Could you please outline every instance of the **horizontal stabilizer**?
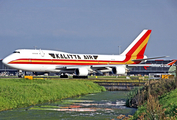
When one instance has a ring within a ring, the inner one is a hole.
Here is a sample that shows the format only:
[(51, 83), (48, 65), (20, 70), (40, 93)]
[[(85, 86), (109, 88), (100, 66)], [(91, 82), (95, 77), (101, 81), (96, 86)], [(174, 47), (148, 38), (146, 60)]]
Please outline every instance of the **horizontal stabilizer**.
[(145, 67), (143, 66), (154, 67), (161, 67), (165, 65), (163, 64), (130, 64), (126, 66), (131, 67), (136, 67), (140, 66)]
[(170, 56), (162, 56), (160, 57), (155, 57), (151, 58), (139, 59), (131, 60), (134, 61), (142, 61), (154, 59), (165, 58)]

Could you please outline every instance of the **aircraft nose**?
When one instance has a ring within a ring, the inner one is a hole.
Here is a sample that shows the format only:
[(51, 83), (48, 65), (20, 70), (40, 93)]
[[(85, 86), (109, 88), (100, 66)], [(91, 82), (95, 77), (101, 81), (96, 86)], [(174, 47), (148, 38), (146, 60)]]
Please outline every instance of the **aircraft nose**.
[(7, 60), (5, 58), (4, 60), (3, 58), (2, 63), (6, 65), (7, 64)]
[(7, 57), (3, 59), (2, 62), (3, 64), (8, 65), (9, 61)]

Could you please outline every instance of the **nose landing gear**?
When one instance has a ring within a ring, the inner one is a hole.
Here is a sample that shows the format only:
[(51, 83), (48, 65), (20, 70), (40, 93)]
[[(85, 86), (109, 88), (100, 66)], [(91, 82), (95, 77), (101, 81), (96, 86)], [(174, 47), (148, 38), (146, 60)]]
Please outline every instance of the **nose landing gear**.
[(19, 70), (18, 75), (19, 78), (23, 78), (24, 76), (23, 72), (21, 71), (23, 70)]

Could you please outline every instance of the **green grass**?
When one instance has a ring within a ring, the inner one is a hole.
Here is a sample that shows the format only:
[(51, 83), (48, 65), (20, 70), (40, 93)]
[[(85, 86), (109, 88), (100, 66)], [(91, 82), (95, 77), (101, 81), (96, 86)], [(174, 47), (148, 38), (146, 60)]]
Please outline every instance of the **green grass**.
[(165, 94), (159, 98), (159, 101), (162, 106), (163, 104), (163, 109), (165, 109), (165, 114), (169, 116), (173, 116), (176, 115), (177, 111), (177, 89), (174, 90), (170, 92)]
[[(161, 114), (165, 113), (164, 114), (165, 118), (172, 119), (172, 118), (175, 119), (177, 118), (177, 96), (176, 92), (177, 94), (177, 89), (174, 90), (169, 92), (165, 94), (160, 97), (159, 98), (159, 103), (162, 108), (162, 112)], [(137, 117), (142, 115), (142, 113), (146, 113), (147, 111), (147, 103), (146, 103), (143, 105), (138, 107), (138, 109), (134, 115), (133, 119), (134, 118), (135, 119), (139, 118)]]
[(0, 79), (0, 111), (17, 108), (24, 107), (40, 103), (59, 100), (71, 97), (92, 93), (104, 91), (106, 89), (96, 84), (91, 81), (77, 80), (35, 80), (17, 79)]
[[(131, 79), (126, 79), (126, 76), (120, 76), (116, 78), (116, 76), (97, 76), (97, 79), (96, 76), (88, 76), (88, 79), (82, 79), (85, 81), (101, 82), (141, 82), (143, 83), (147, 81), (148, 79), (149, 78), (145, 77), (145, 80), (141, 80), (137, 79), (140, 77), (134, 76), (129, 78)], [(51, 79), (55, 80), (60, 79), (58, 76), (36, 76), (33, 78), (38, 79)], [(70, 77), (65, 80), (71, 79), (69, 80), (82, 80), (80, 79), (73, 79), (72, 76), (68, 76)], [(62, 79), (64, 79), (63, 77)]]
[[(137, 119), (142, 117), (142, 118), (146, 119), (148, 117), (153, 117), (149, 114), (145, 114), (154, 112), (153, 114), (159, 116), (156, 116), (157, 118), (160, 117), (164, 119), (176, 119), (177, 117), (177, 89), (175, 89), (175, 85), (174, 81), (167, 80), (163, 80), (158, 82), (157, 81), (152, 84), (151, 85), (151, 92), (150, 92), (152, 97), (148, 98), (148, 99), (143, 105), (139, 106), (138, 105), (138, 109), (134, 115), (133, 119)], [(139, 94), (142, 96), (145, 95), (145, 97), (147, 93), (144, 92), (145, 91), (147, 92), (147, 88), (141, 89), (144, 91)], [(144, 96), (143, 98), (145, 98)]]

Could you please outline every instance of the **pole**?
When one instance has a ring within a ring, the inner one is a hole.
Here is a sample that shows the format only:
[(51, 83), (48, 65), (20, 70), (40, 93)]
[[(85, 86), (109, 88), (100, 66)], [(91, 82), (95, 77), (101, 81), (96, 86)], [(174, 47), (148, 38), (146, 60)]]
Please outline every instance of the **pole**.
[(176, 70), (175, 82), (176, 88), (177, 86), (177, 66), (176, 64), (176, 68), (175, 72)]
[(121, 46), (118, 46), (119, 54), (121, 53)]

